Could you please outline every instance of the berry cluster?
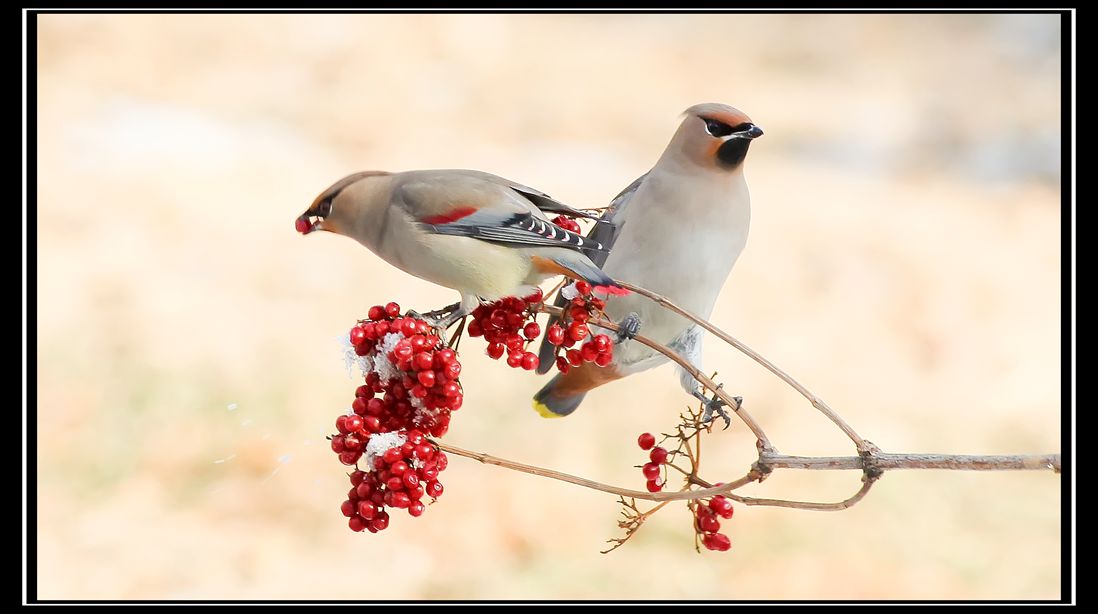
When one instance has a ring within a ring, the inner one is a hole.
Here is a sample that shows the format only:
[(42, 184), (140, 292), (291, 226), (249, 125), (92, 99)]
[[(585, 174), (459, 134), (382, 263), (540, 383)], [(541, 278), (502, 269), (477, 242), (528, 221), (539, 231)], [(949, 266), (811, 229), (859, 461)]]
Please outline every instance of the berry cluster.
[(351, 474), (352, 489), (342, 507), (352, 530), (376, 532), (387, 527), (389, 519), (384, 507), (406, 508), (413, 517), (424, 512), (423, 496), (439, 497), (443, 490), (436, 477), (448, 464), (445, 455), (426, 442), (425, 435), (440, 437), (447, 433), (452, 413), (463, 405), (463, 390), (459, 381), (461, 366), (456, 353), (447, 347), (426, 322), (413, 317), (401, 317), (398, 303), (384, 305), (371, 307), (367, 319), (359, 322), (350, 330), (348, 338), (364, 374), (364, 383), (356, 389), (350, 414), (338, 416), (335, 423), (338, 433), (331, 437), (331, 448), (345, 465), (357, 466), (364, 455), (368, 471), (357, 470)]
[(730, 519), (733, 515), (733, 509), (732, 502), (722, 495), (716, 495), (709, 499), (707, 504), (704, 500), (699, 500), (695, 514), (695, 526), (697, 531), (702, 534), (702, 543), (707, 549), (717, 551), (728, 551), (731, 546), (730, 538), (726, 535), (719, 532), (721, 524), (718, 518)]
[[(719, 518), (730, 519), (733, 515), (732, 501), (722, 495), (716, 495), (707, 500), (701, 499), (697, 501), (695, 513), (695, 531), (701, 535), (701, 542), (708, 550), (725, 551), (730, 550), (731, 542), (728, 536), (719, 532), (721, 526)], [(662, 490), (665, 483), (663, 476), (663, 465), (668, 463), (669, 453), (665, 448), (656, 445), (656, 439), (652, 434), (645, 432), (638, 437), (638, 445), (642, 450), (649, 451), (650, 462), (643, 465), (642, 471), (647, 481), (648, 492), (658, 492)]]
[(527, 346), (541, 334), (541, 328), (534, 320), (537, 305), (543, 301), (543, 293), (539, 289), (525, 298), (507, 297), (491, 303), (482, 304), (475, 308), (471, 315), (472, 319), (467, 328), (468, 334), (472, 337), (483, 336), (488, 343), (487, 350), (488, 357), (499, 359), (507, 352), (507, 366), (533, 371), (539, 366), (539, 360), (536, 354), (527, 350)]
[(572, 346), (582, 342), (591, 335), (587, 323), (593, 315), (600, 314), (605, 307), (605, 300), (592, 295), (592, 285), (584, 281), (578, 281), (562, 290), (562, 294), (566, 297), (572, 294), (564, 308), (566, 326), (555, 323), (550, 326), (546, 333), (546, 339), (550, 344), (557, 346), (555, 364), (562, 373), (566, 373), (572, 368), (580, 365), (585, 362), (593, 362), (600, 367), (608, 366), (613, 361), (613, 344), (609, 336), (602, 334), (597, 334), (577, 348)]
[(437, 500), (444, 490), (437, 477), (449, 465), (445, 453), (431, 446), (420, 431), (412, 430), (405, 433), (386, 433), (373, 436), (367, 449), (367, 464), (370, 471), (357, 470), (350, 474), (351, 488), (340, 509), (348, 519), (348, 527), (356, 532), (366, 530), (373, 533), (387, 528), (390, 516), (385, 508), (407, 509), (409, 516), (420, 517), (427, 507), (423, 501), (425, 495)]
[(642, 472), (647, 481), (646, 485), (648, 492), (660, 492), (663, 488), (665, 481), (662, 475), (662, 465), (666, 463), (669, 455), (668, 451), (664, 447), (655, 446), (655, 438), (652, 434), (645, 432), (638, 437), (638, 444), (641, 449), (646, 451), (650, 450), (649, 457), (651, 461), (642, 466)]

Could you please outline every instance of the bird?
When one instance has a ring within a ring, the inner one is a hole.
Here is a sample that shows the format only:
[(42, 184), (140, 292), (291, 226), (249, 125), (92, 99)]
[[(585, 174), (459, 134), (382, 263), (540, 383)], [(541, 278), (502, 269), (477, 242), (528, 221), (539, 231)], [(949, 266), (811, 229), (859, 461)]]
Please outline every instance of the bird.
[[(746, 243), (750, 220), (750, 199), (743, 166), (752, 141), (764, 132), (742, 111), (721, 103), (703, 103), (690, 107), (665, 150), (652, 168), (630, 184), (612, 200), (588, 235), (606, 249), (593, 255), (593, 260), (609, 277), (632, 283), (662, 295), (683, 308), (708, 320), (718, 295)], [(604, 368), (588, 362), (556, 375), (534, 395), (533, 406), (544, 417), (565, 417), (576, 410), (589, 390), (665, 363), (668, 358), (631, 338), (629, 333), (618, 336), (612, 362)], [(673, 349), (702, 371), (702, 327), (634, 293), (607, 300), (605, 313), (634, 333), (638, 326), (645, 336)], [(686, 369), (677, 368), (682, 388), (705, 404), (703, 419), (710, 422), (715, 412), (730, 421), (715, 393), (710, 399)], [(555, 347), (542, 341), (538, 373), (546, 373), (552, 364)], [(558, 295), (557, 306), (563, 305), (566, 299)]]
[(326, 231), (351, 237), (392, 265), (414, 276), (460, 292), (460, 302), (424, 315), (432, 325), (445, 329), (472, 311), (478, 304), (509, 296), (525, 296), (532, 293), (543, 280), (559, 274), (599, 286), (613, 286), (613, 281), (588, 257), (606, 249), (598, 242), (550, 223), (547, 212), (596, 220), (597, 216), (574, 209), (533, 188), (481, 171), (461, 169), (399, 171), (363, 171), (344, 177), (322, 192), (295, 221), (295, 228), (303, 234)]

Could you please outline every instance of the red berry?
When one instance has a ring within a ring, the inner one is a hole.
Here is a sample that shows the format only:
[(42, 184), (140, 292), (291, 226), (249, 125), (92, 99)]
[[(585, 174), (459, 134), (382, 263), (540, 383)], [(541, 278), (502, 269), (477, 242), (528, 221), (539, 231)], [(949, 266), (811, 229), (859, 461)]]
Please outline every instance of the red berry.
[(378, 511), (376, 506), (372, 502), (364, 501), (360, 501), (357, 506), (358, 514), (366, 520), (370, 520), (376, 517)]
[(357, 486), (362, 483), (366, 476), (365, 472), (357, 470), (349, 474), (350, 482), (353, 486)]
[(646, 487), (649, 492), (660, 492), (663, 487), (663, 481), (660, 477), (656, 479), (647, 481), (646, 483)]
[(581, 280), (575, 283), (575, 288), (579, 294), (585, 296), (591, 293), (592, 287), (590, 283)]
[(303, 215), (295, 220), (295, 230), (302, 234), (306, 234), (310, 231), (312, 227), (312, 223), (309, 221), (307, 216)]
[(472, 337), (478, 337), (483, 335), (483, 329), (481, 324), (477, 320), (473, 320), (468, 324), (467, 329), (467, 333)]
[[(449, 409), (453, 411), (460, 409), (463, 403), (463, 394), (459, 393), (452, 396), (447, 397), (446, 406)], [(437, 434), (436, 434), (436, 436), (442, 436)]]
[[(710, 533), (714, 533), (720, 530), (720, 523), (715, 514), (711, 512), (707, 514), (699, 515), (697, 519), (697, 524), (699, 529), (704, 532)], [(704, 509), (708, 510), (708, 508), (698, 508), (700, 509)]]
[(655, 443), (655, 437), (651, 434), (646, 432), (641, 434), (638, 438), (638, 443), (639, 447), (643, 450), (649, 450), (654, 447)]
[(441, 451), (436, 452), (436, 456), (435, 461), (437, 470), (442, 471), (446, 469), (448, 465), (448, 458), (446, 454), (440, 450)]
[(522, 362), (525, 352), (521, 351), (514, 351), (510, 352), (508, 356), (507, 361), (508, 366), (513, 368), (517, 368), (521, 366)]
[(401, 327), (401, 331), (407, 336), (417, 335), (418, 327), (417, 321), (411, 318), (406, 318), (403, 323)]
[(549, 343), (553, 345), (559, 345), (563, 342), (564, 336), (564, 328), (555, 323), (549, 327), (546, 334), (546, 338)]
[(348, 525), (351, 530), (356, 532), (360, 532), (364, 530), (367, 526), (366, 521), (362, 518), (356, 515), (349, 518)]
[(428, 466), (420, 467), (417, 471), (420, 478), (425, 481), (435, 480), (438, 477), (440, 470), (437, 466)]
[(403, 473), (402, 479), (404, 483), (406, 489), (412, 489), (416, 488), (419, 484), (419, 480), (415, 472), (410, 471)]
[(730, 549), (731, 545), (730, 540), (727, 535), (719, 533), (714, 533), (705, 535), (702, 540), (705, 547), (710, 550), (717, 551), (726, 551)]
[(340, 433), (346, 435), (351, 431), (347, 428), (346, 423), (347, 415), (341, 415), (337, 417), (335, 422), (335, 426)]
[(368, 499), (373, 493), (373, 488), (369, 482), (363, 482), (358, 485), (355, 489), (355, 494), (357, 498), (362, 499)]
[(422, 371), (418, 371), (417, 378), (421, 385), (426, 388), (430, 388), (434, 386), (436, 382), (436, 377), (434, 372), (429, 370)]
[(566, 374), (571, 369), (571, 365), (568, 362), (565, 356), (557, 356), (555, 360), (558, 370), (560, 370), (562, 374)]
[(341, 513), (346, 517), (353, 517), (356, 513), (357, 504), (350, 500), (345, 500), (341, 505)]
[(661, 468), (660, 464), (649, 462), (642, 467), (642, 472), (647, 480), (652, 480), (658, 478), (661, 474)]
[(360, 452), (363, 447), (363, 443), (361, 439), (354, 435), (348, 435), (344, 437), (344, 451)]
[(497, 343), (490, 343), (487, 347), (487, 353), (489, 357), (493, 359), (497, 359), (501, 357), (506, 350), (506, 348), (503, 343)]
[(732, 517), (734, 512), (732, 501), (721, 495), (716, 495), (709, 501), (709, 508), (711, 509), (722, 518), (728, 519)]
[(415, 446), (414, 454), (415, 458), (422, 460), (428, 460), (434, 453), (434, 448), (428, 444), (424, 443)]
[(461, 391), (460, 385), (455, 382), (451, 381), (443, 384), (441, 392), (445, 397), (452, 397), (459, 394)]
[(575, 341), (580, 341), (587, 337), (589, 333), (588, 327), (583, 322), (574, 322), (569, 326), (568, 334), (571, 339)]
[(665, 448), (661, 447), (656, 447), (651, 450), (650, 455), (650, 459), (652, 462), (661, 464), (666, 462), (668, 456), (668, 452)]
[(357, 326), (352, 328), (349, 334), (349, 339), (352, 344), (357, 346), (363, 343), (366, 339), (366, 334), (364, 328)]
[(398, 508), (406, 508), (412, 503), (407, 493), (399, 491), (392, 493), (392, 506)]
[(580, 351), (582, 359), (586, 362), (593, 362), (599, 354), (598, 350), (591, 341), (581, 345)]
[(521, 365), (524, 370), (531, 371), (535, 370), (539, 364), (539, 359), (537, 355), (531, 352), (526, 352), (521, 361)]
[[(345, 425), (348, 430), (353, 433), (362, 431), (363, 425), (363, 419), (358, 415), (351, 415), (346, 417)], [(365, 402), (361, 405), (365, 406)]]
[(387, 512), (381, 511), (374, 519), (370, 521), (372, 527), (379, 531), (387, 528), (389, 521), (389, 516)]
[(385, 316), (385, 308), (379, 305), (371, 306), (368, 312), (368, 319), (375, 321), (382, 320)]
[(414, 517), (418, 517), (422, 515), (425, 511), (425, 506), (422, 502), (418, 501), (413, 501), (408, 507), (408, 513)]
[(452, 380), (458, 378), (461, 372), (462, 367), (460, 363), (455, 360), (446, 364), (443, 368), (443, 370), (448, 378)]
[(523, 335), (529, 340), (533, 340), (537, 338), (541, 333), (541, 329), (539, 325), (535, 322), (529, 322), (524, 326), (523, 331)]
[(331, 440), (330, 445), (333, 452), (340, 453), (344, 451), (344, 436), (334, 436)]
[(613, 357), (612, 353), (608, 352), (599, 353), (596, 357), (594, 361), (597, 366), (601, 367), (605, 367), (609, 365), (612, 361)]
[(340, 462), (346, 465), (350, 466), (355, 464), (361, 455), (361, 452), (349, 451), (344, 451), (340, 453), (339, 458)]
[[(381, 432), (381, 425), (379, 417), (375, 415), (369, 415), (364, 417), (363, 416), (364, 429), (366, 432), (373, 433)], [(384, 403), (382, 403), (382, 407), (384, 407)]]
[(390, 302), (385, 305), (384, 309), (387, 316), (391, 318), (397, 318), (400, 314), (400, 307), (398, 303), (394, 302)]
[(391, 447), (383, 453), (382, 458), (386, 464), (393, 465), (402, 459), (402, 455), (400, 447)]
[(426, 493), (433, 498), (438, 498), (443, 493), (444, 489), (442, 484), (436, 480), (432, 480), (427, 483), (426, 489)]
[(593, 337), (592, 341), (597, 349), (601, 352), (605, 352), (611, 345), (611, 340), (607, 335), (603, 334), (598, 334)]
[(568, 361), (571, 366), (576, 367), (580, 366), (583, 363), (582, 356), (579, 350), (573, 349), (568, 349), (565, 355)]
[(432, 369), (433, 357), (430, 352), (420, 352), (414, 355), (413, 363), (416, 369), (420, 371)]
[(540, 288), (536, 288), (530, 295), (523, 297), (523, 301), (529, 304), (534, 304), (541, 303), (543, 299), (543, 292)]

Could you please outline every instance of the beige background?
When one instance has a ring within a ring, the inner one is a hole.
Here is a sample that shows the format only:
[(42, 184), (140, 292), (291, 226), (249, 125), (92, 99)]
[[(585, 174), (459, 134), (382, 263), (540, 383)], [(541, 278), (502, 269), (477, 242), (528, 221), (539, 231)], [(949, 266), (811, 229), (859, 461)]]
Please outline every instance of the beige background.
[[(600, 206), (654, 162), (689, 104), (720, 100), (741, 108), (766, 130), (747, 162), (754, 207), (750, 241), (721, 296), (713, 320), (790, 371), (842, 413), (862, 434), (889, 451), (1032, 453), (1059, 451), (1061, 433), (1060, 34), (1057, 16), (456, 15), (51, 15), (38, 17), (38, 443), (38, 591), (41, 598), (396, 598), (1047, 599), (1061, 596), (1061, 479), (1051, 474), (888, 473), (864, 502), (841, 514), (740, 507), (729, 525), (732, 552), (695, 554), (685, 507), (666, 508), (625, 547), (607, 557), (597, 553), (617, 530), (614, 497), (455, 458), (445, 475), (446, 493), (420, 520), (398, 515), (383, 535), (352, 534), (338, 511), (347, 478), (322, 438), (354, 393), (335, 340), (372, 304), (390, 299), (425, 310), (452, 301), (453, 293), (399, 273), (344, 237), (295, 235), (291, 222), (324, 187), (353, 170), (463, 167), (487, 170), (538, 187), (578, 207)], [(568, 420), (543, 421), (528, 406), (541, 379), (491, 362), (476, 339), (464, 351), (466, 402), (447, 438), (451, 444), (640, 488), (638, 432), (668, 430), (687, 403), (669, 366), (596, 391)], [(734, 351), (710, 342), (705, 360), (762, 422), (782, 452), (849, 454), (849, 443), (795, 393)], [(745, 494), (837, 501), (857, 489), (856, 473), (783, 472)], [(712, 481), (740, 476), (753, 457), (753, 440), (740, 425), (709, 438), (704, 471)]]

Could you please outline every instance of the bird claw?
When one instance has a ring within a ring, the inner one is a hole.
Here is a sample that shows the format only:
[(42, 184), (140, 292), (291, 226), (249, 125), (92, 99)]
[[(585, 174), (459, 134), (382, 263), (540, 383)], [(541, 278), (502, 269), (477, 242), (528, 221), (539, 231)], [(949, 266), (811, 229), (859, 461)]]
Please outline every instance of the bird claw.
[(641, 323), (639, 315), (635, 312), (631, 312), (618, 322), (619, 329), (617, 333), (616, 343), (620, 343), (626, 340), (635, 338), (639, 331)]
[[(725, 421), (725, 429), (729, 428), (731, 423), (731, 419), (728, 413), (724, 408), (727, 404), (715, 393), (711, 397), (706, 397), (702, 391), (695, 389), (692, 394), (702, 402), (703, 406), (703, 412), (701, 419), (702, 424), (707, 425), (711, 424), (717, 415)], [(742, 397), (732, 397), (738, 408), (742, 401)], [(718, 389), (722, 386), (718, 384)]]
[(408, 310), (406, 315), (426, 321), (433, 328), (444, 331), (448, 329), (456, 322), (466, 315), (460, 308), (462, 303), (458, 302), (440, 309), (434, 310), (421, 314), (413, 310)]

